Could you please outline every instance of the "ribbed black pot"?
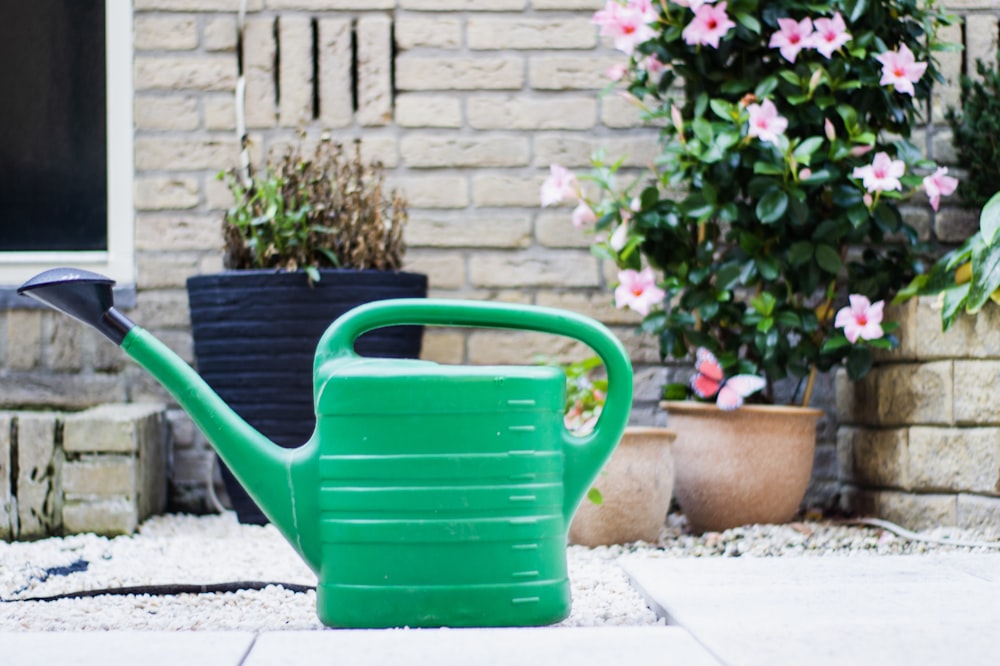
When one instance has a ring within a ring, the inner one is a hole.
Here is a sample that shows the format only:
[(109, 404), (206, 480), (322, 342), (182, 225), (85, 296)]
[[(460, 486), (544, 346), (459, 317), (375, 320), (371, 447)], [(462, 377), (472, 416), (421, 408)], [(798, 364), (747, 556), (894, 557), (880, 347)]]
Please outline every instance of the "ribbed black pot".
[[(356, 306), (375, 300), (427, 296), (427, 276), (406, 272), (334, 270), (321, 270), (321, 279), (310, 286), (305, 273), (256, 270), (233, 271), (189, 278), (187, 283), (195, 356), (199, 373), (238, 414), (274, 442), (287, 448), (300, 446), (312, 435), (315, 425), (312, 378), (314, 353), (320, 338), (332, 321)], [(358, 338), (355, 351), (364, 356), (394, 358), (417, 358), (421, 351), (422, 327), (409, 326), (379, 328)], [(241, 523), (265, 524), (268, 520), (223, 464), (225, 486)]]

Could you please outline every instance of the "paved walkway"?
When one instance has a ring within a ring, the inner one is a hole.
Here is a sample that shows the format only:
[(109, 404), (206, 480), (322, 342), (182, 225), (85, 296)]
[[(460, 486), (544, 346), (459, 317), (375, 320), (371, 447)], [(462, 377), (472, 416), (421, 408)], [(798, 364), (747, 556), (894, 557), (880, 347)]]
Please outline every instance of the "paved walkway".
[(671, 627), (269, 632), (258, 634), (239, 632), (186, 632), (0, 633), (0, 663), (11, 666), (50, 664), (88, 666), (206, 664), (214, 666), (257, 666), (275, 664), (336, 664), (372, 666), (514, 666), (533, 665), (716, 666), (851, 666), (994, 665), (1000, 663), (1000, 554), (986, 555), (814, 558), (626, 559), (624, 563), (634, 583)]

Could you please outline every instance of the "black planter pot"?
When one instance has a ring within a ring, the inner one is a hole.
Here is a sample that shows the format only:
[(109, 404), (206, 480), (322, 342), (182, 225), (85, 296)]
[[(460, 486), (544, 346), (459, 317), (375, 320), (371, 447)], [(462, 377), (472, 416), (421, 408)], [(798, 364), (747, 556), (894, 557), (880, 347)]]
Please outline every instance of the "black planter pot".
[[(305, 273), (249, 270), (191, 277), (187, 282), (195, 355), (199, 373), (240, 416), (276, 443), (287, 448), (300, 446), (310, 438), (315, 426), (312, 386), (312, 363), (318, 341), (330, 324), (353, 307), (375, 300), (427, 296), (426, 275), (400, 272), (339, 270), (321, 270), (321, 280), (310, 286)], [(385, 327), (359, 337), (355, 350), (363, 356), (394, 358), (417, 358), (421, 351), (422, 327)], [(268, 520), (223, 464), (223, 479), (240, 522), (262, 524)]]

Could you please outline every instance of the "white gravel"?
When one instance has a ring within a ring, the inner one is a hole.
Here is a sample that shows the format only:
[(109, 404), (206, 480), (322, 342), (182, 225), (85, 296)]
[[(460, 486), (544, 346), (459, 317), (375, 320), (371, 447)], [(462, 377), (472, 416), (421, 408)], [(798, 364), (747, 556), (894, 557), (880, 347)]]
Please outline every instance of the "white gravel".
[[(280, 587), (233, 593), (165, 596), (131, 595), (70, 599), (48, 602), (17, 602), (13, 599), (112, 587), (161, 584), (206, 584), (239, 581), (270, 581), (314, 585), (317, 579), (273, 527), (240, 525), (231, 513), (209, 516), (163, 515), (145, 522), (136, 535), (109, 539), (88, 534), (25, 543), (0, 543), (0, 630), (243, 630), (322, 629), (315, 610), (315, 592), (294, 593)], [(572, 615), (559, 626), (648, 625), (660, 623), (629, 583), (617, 560), (623, 557), (786, 556), (856, 556), (938, 552), (942, 550), (987, 551), (987, 547), (967, 548), (903, 539), (881, 529), (824, 522), (805, 522), (779, 526), (753, 526), (697, 537), (684, 534), (682, 518), (671, 516), (659, 543), (595, 548), (572, 546), (567, 551), (573, 599)], [(940, 529), (923, 534), (928, 537), (1000, 544), (995, 534)]]

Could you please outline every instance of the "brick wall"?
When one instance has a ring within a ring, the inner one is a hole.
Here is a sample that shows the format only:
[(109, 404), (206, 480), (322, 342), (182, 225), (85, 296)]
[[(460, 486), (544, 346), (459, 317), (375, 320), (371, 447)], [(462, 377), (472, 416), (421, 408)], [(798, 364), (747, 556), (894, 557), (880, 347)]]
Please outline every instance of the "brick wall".
[[(619, 96), (599, 97), (605, 69), (622, 57), (601, 44), (589, 18), (604, 0), (249, 0), (242, 61), (246, 80), (246, 115), (254, 163), (303, 131), (314, 137), (326, 129), (339, 141), (362, 137), (366, 155), (383, 161), (394, 184), (406, 190), (411, 206), (406, 269), (428, 273), (434, 296), (494, 299), (566, 307), (606, 321), (623, 339), (637, 366), (635, 422), (654, 422), (658, 390), (674, 369), (660, 366), (655, 340), (633, 334), (637, 318), (612, 308), (608, 268), (589, 254), (587, 237), (570, 226), (568, 208), (539, 210), (539, 187), (551, 162), (581, 170), (599, 145), (639, 167), (656, 155), (655, 131), (639, 126), (635, 111)], [(137, 294), (133, 317), (190, 361), (192, 350), (184, 283), (187, 276), (221, 269), (220, 218), (231, 197), (215, 174), (238, 163), (234, 95), (237, 78), (237, 0), (135, 0), (135, 170)], [(164, 392), (102, 339), (66, 318), (43, 312), (18, 310), (0, 314), (1, 388), (7, 404), (79, 407), (106, 401), (165, 401)], [(446, 362), (531, 362), (537, 353), (564, 358), (582, 353), (574, 343), (530, 333), (430, 330), (424, 356)], [(945, 54), (945, 71), (952, 81), (973, 57), (988, 57), (995, 47), (997, 2), (954, 0), (953, 7), (977, 18), (954, 30), (954, 39), (968, 43), (968, 56)], [(822, 504), (837, 490), (832, 378), (823, 378), (814, 402), (831, 414), (821, 431), (815, 495)], [(203, 484), (209, 451), (182, 415), (171, 413), (177, 444), (175, 481), (182, 486)], [(975, 222), (973, 215), (948, 207), (936, 216), (916, 205), (908, 213), (925, 236), (957, 241)], [(934, 105), (934, 118), (940, 122), (945, 102), (957, 99), (956, 86), (949, 85)], [(951, 148), (941, 132), (929, 136), (928, 146), (941, 159)]]

